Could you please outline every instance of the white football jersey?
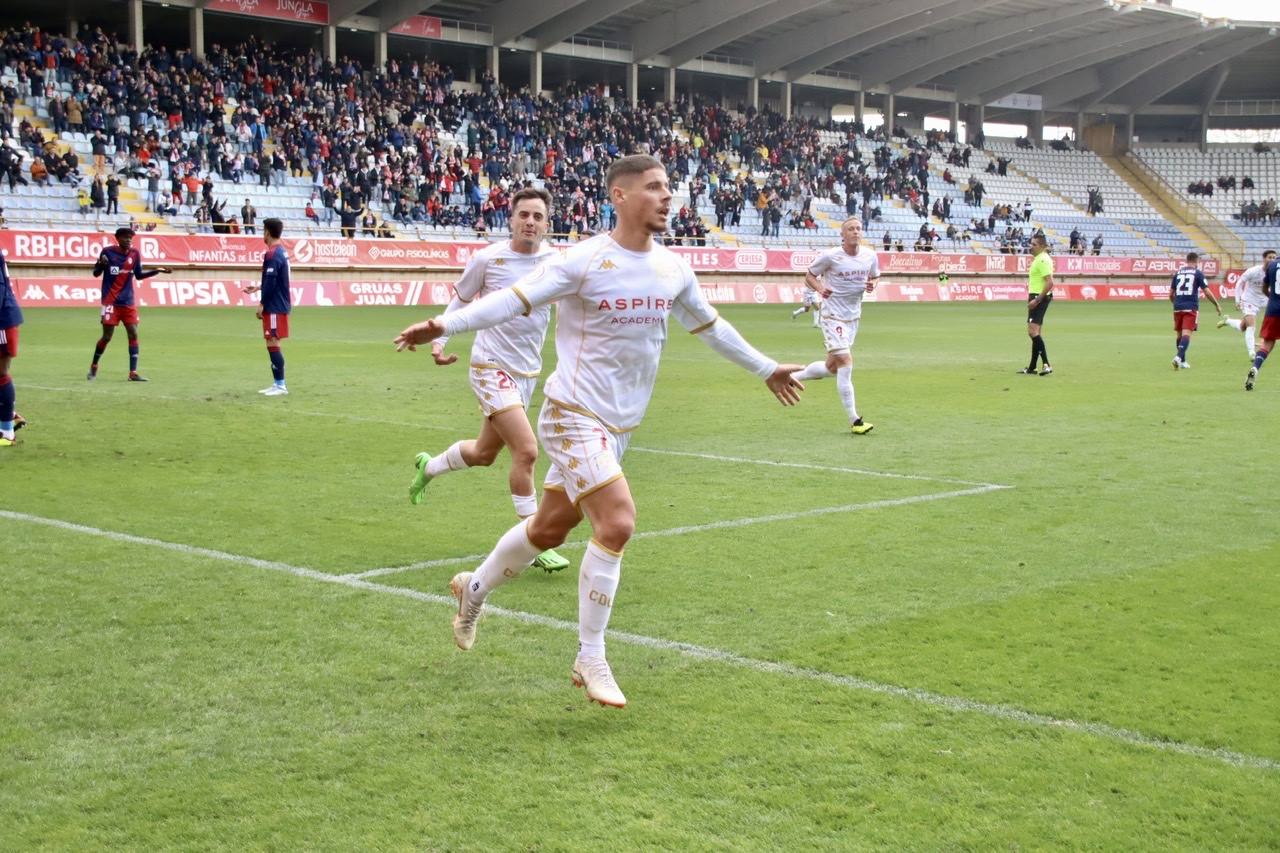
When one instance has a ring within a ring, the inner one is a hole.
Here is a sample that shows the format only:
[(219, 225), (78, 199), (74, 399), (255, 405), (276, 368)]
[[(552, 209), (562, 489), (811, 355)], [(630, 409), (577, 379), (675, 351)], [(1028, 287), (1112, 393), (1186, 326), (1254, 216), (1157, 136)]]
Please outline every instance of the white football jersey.
[[(478, 331), (472, 347), (471, 362), (474, 366), (499, 367), (520, 376), (536, 376), (541, 372), (542, 360), (541, 355), (552, 311), (549, 305), (542, 305), (526, 316), (516, 318), (495, 327)], [(512, 250), (509, 240), (487, 246), (474, 254), (455, 286), (458, 299), (464, 304), (508, 288), (556, 254), (556, 250), (544, 244), (535, 254), (523, 254)]]
[(670, 312), (688, 331), (699, 332), (714, 323), (718, 315), (701, 293), (691, 267), (675, 253), (655, 243), (648, 252), (632, 252), (618, 245), (608, 233), (582, 241), (538, 268), (513, 288), (529, 306), (559, 300), (556, 334), (557, 366), (544, 385), (545, 397), (593, 416), (613, 432), (625, 432), (639, 425), (650, 400), (667, 331), (667, 317)]
[(860, 246), (855, 254), (851, 255), (845, 252), (841, 245), (822, 252), (807, 271), (824, 282), (831, 290), (831, 294), (823, 302), (822, 317), (845, 321), (860, 319), (863, 298), (869, 280), (879, 278), (880, 272), (877, 253), (866, 246)]
[(1264, 265), (1256, 265), (1243, 272), (1237, 282), (1236, 302), (1241, 303), (1248, 302), (1256, 304), (1265, 304), (1268, 298), (1265, 293), (1264, 286)]

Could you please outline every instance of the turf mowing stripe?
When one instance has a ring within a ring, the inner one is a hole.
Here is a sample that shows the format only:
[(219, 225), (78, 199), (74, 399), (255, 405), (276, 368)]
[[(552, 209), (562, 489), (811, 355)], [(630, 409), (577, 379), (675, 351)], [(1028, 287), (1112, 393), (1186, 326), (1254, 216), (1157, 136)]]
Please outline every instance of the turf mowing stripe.
[[(1194, 744), (1154, 737), (1137, 731), (1100, 723), (1045, 715), (1002, 704), (994, 704), (776, 662), (750, 658), (728, 651), (670, 640), (611, 630), (607, 633), (612, 641), (665, 651), (748, 670), (795, 679), (814, 681), (867, 693), (888, 696), (957, 713), (971, 713), (1025, 725), (1064, 730), (1143, 748), (1220, 762), (1233, 767), (1279, 772), (1279, 760), (1221, 748), (1215, 749)], [(355, 577), (330, 575), (312, 569), (114, 531), (29, 514), (0, 510), (0, 517), (132, 544), (142, 545), (281, 573), (360, 590), (388, 594), (428, 603), (457, 607), (452, 597), (374, 583)], [(528, 624), (576, 634), (577, 624), (543, 615), (488, 606), (486, 612)]]
[[(289, 415), (335, 419), (361, 423), (382, 424), (417, 429), (454, 432), (457, 428), (450, 426), (441, 426), (425, 423), (398, 421), (353, 415), (337, 412), (327, 412), (296, 409), (286, 404), (277, 407), (276, 411)], [(145, 395), (130, 396), (130, 402), (153, 400), (181, 402), (207, 402), (207, 396), (190, 397), (145, 393)], [(72, 388), (23, 383), (22, 388), (53, 392), (77, 393), (82, 391), (106, 397), (110, 392), (110, 386), (104, 391), (91, 391), (88, 387)], [(244, 398), (215, 399), (218, 404), (237, 403), (244, 405), (257, 405), (257, 398), (245, 392)]]
[[(701, 524), (636, 532), (631, 540), (666, 537), (741, 527), (827, 515), (900, 506), (981, 494), (1013, 487), (991, 484), (985, 484), (974, 488), (827, 507), (762, 516), (723, 520)], [(398, 566), (378, 568), (351, 574), (346, 577), (360, 579), (383, 576), (427, 568), (480, 562), (487, 554), (438, 559)], [(581, 540), (562, 544), (556, 548), (570, 548), (585, 547), (587, 540)]]

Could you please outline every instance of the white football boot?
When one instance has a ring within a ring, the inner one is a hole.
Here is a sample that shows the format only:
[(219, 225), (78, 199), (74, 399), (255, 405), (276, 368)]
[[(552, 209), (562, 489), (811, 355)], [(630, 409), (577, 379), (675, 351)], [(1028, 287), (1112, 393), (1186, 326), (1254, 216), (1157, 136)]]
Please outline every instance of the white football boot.
[(578, 656), (575, 661), (572, 672), (572, 683), (577, 687), (585, 687), (587, 698), (604, 706), (623, 708), (626, 704), (626, 699), (615, 680), (608, 663), (604, 657), (588, 657)]
[(484, 602), (472, 603), (469, 599), (468, 590), (473, 576), (472, 572), (460, 572), (451, 579), (450, 586), (451, 593), (459, 602), (458, 610), (452, 622), (453, 632), (456, 645), (464, 651), (471, 649), (475, 641), (477, 624), (483, 610)]

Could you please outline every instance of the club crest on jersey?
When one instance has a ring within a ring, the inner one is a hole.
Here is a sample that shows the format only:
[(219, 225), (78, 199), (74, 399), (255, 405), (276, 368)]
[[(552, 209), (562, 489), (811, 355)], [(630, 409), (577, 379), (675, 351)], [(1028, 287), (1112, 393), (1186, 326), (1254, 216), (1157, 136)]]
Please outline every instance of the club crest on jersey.
[(504, 258), (496, 258), (492, 262), (494, 266), (505, 266), (505, 262), (506, 262)]

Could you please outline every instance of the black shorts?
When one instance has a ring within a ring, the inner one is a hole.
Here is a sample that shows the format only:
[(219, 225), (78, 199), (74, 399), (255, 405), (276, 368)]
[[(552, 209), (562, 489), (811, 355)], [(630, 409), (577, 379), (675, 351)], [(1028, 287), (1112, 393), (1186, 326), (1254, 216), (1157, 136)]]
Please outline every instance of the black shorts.
[[(1042, 325), (1047, 311), (1053, 298), (1051, 294), (1045, 296), (1036, 308), (1028, 308), (1028, 315), (1027, 322)], [(1028, 306), (1037, 297), (1033, 295), (1028, 297)]]

